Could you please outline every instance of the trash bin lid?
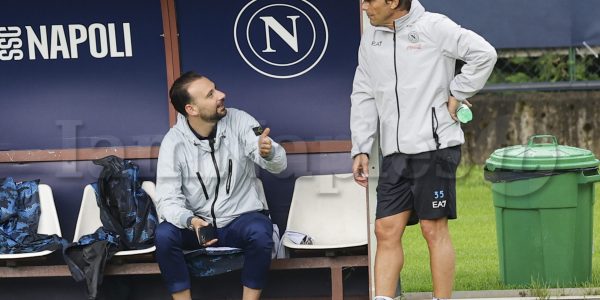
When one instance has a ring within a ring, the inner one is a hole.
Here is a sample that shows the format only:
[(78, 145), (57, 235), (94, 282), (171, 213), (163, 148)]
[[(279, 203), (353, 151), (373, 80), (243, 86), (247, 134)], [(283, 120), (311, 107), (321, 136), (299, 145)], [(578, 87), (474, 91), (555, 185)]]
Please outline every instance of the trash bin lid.
[[(491, 171), (498, 169), (509, 170), (523, 170), (527, 171), (544, 170), (566, 170), (598, 167), (600, 162), (590, 150), (573, 147), (558, 145), (556, 137), (551, 135), (535, 135), (529, 138), (527, 145), (520, 145), (503, 148), (494, 151), (490, 158), (486, 160), (486, 168)], [(550, 143), (537, 141), (550, 139)]]

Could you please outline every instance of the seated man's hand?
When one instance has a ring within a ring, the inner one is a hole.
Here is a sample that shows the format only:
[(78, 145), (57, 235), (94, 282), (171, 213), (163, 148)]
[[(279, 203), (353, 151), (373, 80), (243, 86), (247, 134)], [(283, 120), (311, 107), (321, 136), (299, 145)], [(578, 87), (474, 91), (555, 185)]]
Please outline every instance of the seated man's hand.
[(260, 156), (264, 158), (268, 158), (271, 153), (272, 149), (271, 139), (267, 136), (270, 132), (270, 128), (266, 128), (262, 133), (259, 138), (259, 143), (258, 147), (260, 152)]
[[(200, 218), (196, 217), (194, 217), (191, 222), (194, 228), (194, 232), (195, 232), (198, 239), (200, 242), (200, 236), (199, 238), (200, 230), (201, 228), (205, 227), (210, 226), (210, 224), (204, 220)], [(201, 246), (206, 247), (210, 246), (214, 244), (219, 240), (215, 238), (202, 244)]]

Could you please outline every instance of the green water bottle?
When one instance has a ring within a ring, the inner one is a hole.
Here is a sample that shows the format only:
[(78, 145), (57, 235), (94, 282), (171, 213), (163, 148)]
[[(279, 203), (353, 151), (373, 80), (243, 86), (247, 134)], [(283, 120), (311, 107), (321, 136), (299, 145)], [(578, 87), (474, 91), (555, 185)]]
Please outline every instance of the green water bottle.
[(462, 123), (466, 123), (470, 122), (473, 118), (473, 115), (471, 110), (470, 109), (466, 104), (462, 103), (457, 110), (456, 113), (458, 120)]

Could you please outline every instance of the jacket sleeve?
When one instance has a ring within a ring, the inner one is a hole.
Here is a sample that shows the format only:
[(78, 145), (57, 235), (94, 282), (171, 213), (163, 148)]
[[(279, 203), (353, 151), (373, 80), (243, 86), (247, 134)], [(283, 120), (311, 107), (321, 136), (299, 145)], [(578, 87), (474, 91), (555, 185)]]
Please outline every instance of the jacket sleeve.
[(176, 158), (174, 154), (183, 152), (176, 150), (177, 144), (168, 138), (168, 134), (163, 140), (160, 148), (157, 166), (157, 183), (156, 187), (157, 203), (157, 210), (162, 219), (180, 228), (186, 228), (187, 219), (193, 215), (193, 212), (186, 207), (186, 199), (182, 191), (183, 169), (179, 162)]
[(434, 24), (435, 33), (438, 37), (443, 54), (449, 57), (462, 60), (466, 63), (462, 68), (460, 73), (450, 82), (450, 92), (459, 100), (465, 100), (475, 95), (485, 84), (492, 72), (497, 59), (497, 54), (493, 46), (489, 44), (486, 40), (474, 32), (461, 27), (448, 18), (444, 16)]
[[(352, 144), (352, 148), (351, 153), (352, 157), (360, 153), (370, 153), (377, 129), (378, 114), (375, 101), (372, 90), (371, 81), (368, 72), (368, 64), (365, 51), (366, 51), (364, 43), (361, 40), (361, 46), (359, 47), (358, 62), (358, 66), (356, 70), (353, 85), (353, 90), (351, 96), (351, 107), (350, 124)], [(364, 37), (367, 33), (363, 33)]]
[(269, 157), (265, 158), (261, 157), (258, 145), (260, 134), (257, 134), (256, 130), (261, 127), (257, 120), (245, 112), (239, 110), (239, 114), (236, 120), (237, 124), (236, 128), (237, 128), (244, 147), (246, 156), (262, 168), (274, 174), (280, 173), (287, 168), (287, 158), (285, 150), (283, 147), (271, 139), (272, 143), (272, 151)]

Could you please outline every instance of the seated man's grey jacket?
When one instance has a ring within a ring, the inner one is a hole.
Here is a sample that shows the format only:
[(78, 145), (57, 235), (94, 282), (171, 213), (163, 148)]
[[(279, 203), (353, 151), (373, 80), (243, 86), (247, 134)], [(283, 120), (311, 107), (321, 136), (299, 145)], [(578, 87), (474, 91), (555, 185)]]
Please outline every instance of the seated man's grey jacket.
[(267, 158), (261, 158), (258, 146), (259, 136), (261, 131), (259, 123), (245, 111), (229, 108), (227, 115), (217, 123), (216, 139), (199, 140), (191, 130), (184, 115), (178, 115), (177, 123), (166, 135), (161, 144), (157, 168), (157, 210), (161, 218), (180, 228), (186, 228), (188, 218), (194, 215), (201, 217), (217, 227), (224, 227), (243, 213), (263, 210), (263, 204), (259, 198), (254, 163), (272, 173), (282, 172), (287, 166), (285, 149), (273, 141), (272, 154)]

